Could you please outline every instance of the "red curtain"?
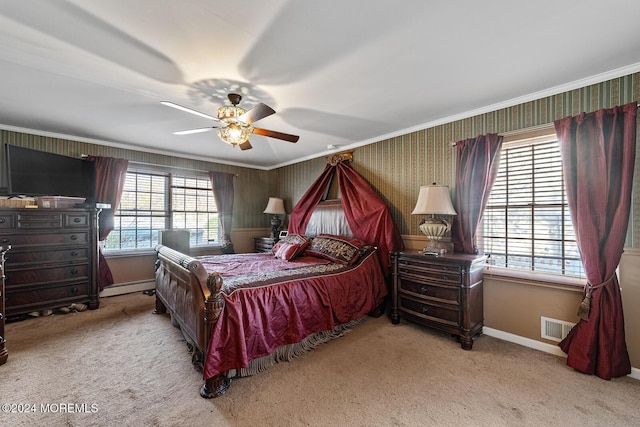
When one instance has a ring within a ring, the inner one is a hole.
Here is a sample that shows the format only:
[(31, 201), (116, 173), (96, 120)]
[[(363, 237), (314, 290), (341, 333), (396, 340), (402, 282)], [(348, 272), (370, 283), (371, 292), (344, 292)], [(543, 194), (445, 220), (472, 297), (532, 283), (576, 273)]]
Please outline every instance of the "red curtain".
[(625, 341), (624, 320), (620, 289), (616, 271), (622, 255), (629, 219), (636, 145), (636, 126), (637, 104), (633, 103), (622, 106), (558, 120), (555, 125), (564, 166), (564, 179), (571, 216), (588, 283), (584, 286), (584, 299), (579, 309), (580, 321), (560, 344), (560, 348), (568, 355), (567, 364), (580, 372), (594, 374), (603, 379), (627, 375), (632, 371)]
[(470, 254), (477, 253), (476, 238), (476, 232), (498, 171), (503, 137), (496, 134), (488, 134), (456, 142), (457, 162), (456, 185), (453, 203), (457, 214), (453, 221), (452, 232), (452, 241), (454, 245), (454, 251)]
[(232, 218), (234, 202), (234, 182), (235, 174), (222, 172), (210, 171), (209, 176), (212, 186), (218, 212), (221, 230), (223, 235), (222, 240), (222, 244), (226, 247), (225, 252), (233, 252), (233, 248), (230, 236), (232, 225)]
[(289, 222), (289, 233), (304, 234), (310, 217), (317, 204), (325, 198), (334, 173), (337, 177), (342, 203), (346, 218), (354, 237), (378, 247), (378, 256), (381, 264), (387, 274), (391, 264), (389, 252), (403, 250), (404, 246), (401, 236), (395, 224), (386, 204), (370, 186), (352, 167), (349, 163), (343, 161), (334, 166), (328, 164), (319, 178), (315, 181), (296, 205), (292, 211)]
[[(128, 164), (128, 160), (116, 158), (93, 156), (89, 158), (94, 161), (96, 169), (95, 200), (98, 203), (111, 204), (111, 209), (104, 210), (100, 213), (99, 220), (99, 240), (103, 242), (114, 228), (114, 213), (118, 209), (125, 181)], [(99, 273), (98, 282), (100, 290), (114, 283), (112, 274), (100, 247), (99, 254)]]
[(354, 237), (378, 246), (378, 254), (381, 264), (385, 269), (385, 274), (390, 271), (391, 263), (389, 252), (394, 251), (400, 251), (404, 249), (404, 243), (386, 204), (361, 176), (353, 169), (349, 163), (341, 162), (336, 165), (339, 189), (342, 196), (342, 202), (346, 217)]
[(304, 235), (310, 218), (316, 205), (325, 198), (330, 184), (335, 172), (335, 168), (328, 163), (320, 176), (315, 180), (307, 191), (293, 208), (290, 216), (288, 229), (289, 233)]

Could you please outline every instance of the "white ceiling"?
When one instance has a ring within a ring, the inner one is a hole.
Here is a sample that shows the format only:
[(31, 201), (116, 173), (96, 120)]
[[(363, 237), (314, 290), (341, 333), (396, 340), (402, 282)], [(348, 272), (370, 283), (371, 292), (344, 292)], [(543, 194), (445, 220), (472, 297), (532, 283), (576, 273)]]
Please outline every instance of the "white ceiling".
[[(284, 0), (91, 0), (0, 0), (0, 127), (141, 150), (264, 169), (268, 169), (327, 154), (327, 145), (351, 148), (396, 135), (640, 71), (640, 2), (632, 0), (440, 1), (414, 0), (306, 1)], [(262, 128), (300, 135), (298, 144), (252, 135), (253, 150), (242, 151), (221, 142), (215, 132), (178, 136), (171, 132), (208, 126), (211, 121), (161, 105), (159, 101), (171, 101), (214, 116), (230, 91), (241, 91), (246, 97), (240, 105), (249, 108), (259, 101), (273, 107), (277, 113), (255, 124)]]

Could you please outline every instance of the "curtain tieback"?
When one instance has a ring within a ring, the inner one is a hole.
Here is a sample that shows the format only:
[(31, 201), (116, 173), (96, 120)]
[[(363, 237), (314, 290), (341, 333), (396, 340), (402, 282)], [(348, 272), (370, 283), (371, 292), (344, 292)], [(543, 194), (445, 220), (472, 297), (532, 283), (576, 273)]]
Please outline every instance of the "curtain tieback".
[(608, 279), (601, 283), (596, 285), (593, 285), (587, 282), (585, 286), (585, 295), (581, 303), (577, 314), (580, 319), (588, 321), (591, 305), (591, 295), (593, 291), (603, 287), (612, 280), (613, 280), (616, 275), (615, 271)]

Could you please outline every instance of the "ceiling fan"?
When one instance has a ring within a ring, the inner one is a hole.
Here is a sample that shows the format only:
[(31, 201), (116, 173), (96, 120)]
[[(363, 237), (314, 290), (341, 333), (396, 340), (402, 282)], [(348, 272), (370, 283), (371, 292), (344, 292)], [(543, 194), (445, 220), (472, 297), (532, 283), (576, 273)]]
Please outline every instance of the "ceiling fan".
[(237, 146), (242, 150), (252, 149), (249, 138), (252, 133), (255, 134), (278, 139), (294, 143), (299, 140), (299, 136), (269, 130), (252, 126), (252, 124), (275, 113), (272, 108), (262, 103), (259, 103), (248, 111), (238, 106), (242, 98), (241, 95), (234, 93), (229, 93), (228, 98), (232, 105), (230, 106), (226, 105), (218, 108), (217, 118), (171, 102), (163, 101), (161, 104), (203, 117), (213, 120), (215, 124), (209, 127), (173, 132), (175, 135), (185, 135), (195, 133), (204, 132), (216, 129), (218, 136), (225, 142), (233, 146)]

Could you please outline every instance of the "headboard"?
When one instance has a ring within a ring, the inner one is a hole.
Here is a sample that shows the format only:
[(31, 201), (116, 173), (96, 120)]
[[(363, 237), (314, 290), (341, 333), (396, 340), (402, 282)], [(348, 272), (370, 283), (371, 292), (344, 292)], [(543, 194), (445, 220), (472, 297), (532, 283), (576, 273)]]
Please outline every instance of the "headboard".
[(333, 199), (320, 202), (314, 210), (307, 225), (305, 233), (306, 236), (314, 237), (320, 234), (329, 234), (350, 237), (354, 237), (345, 215), (341, 199)]

